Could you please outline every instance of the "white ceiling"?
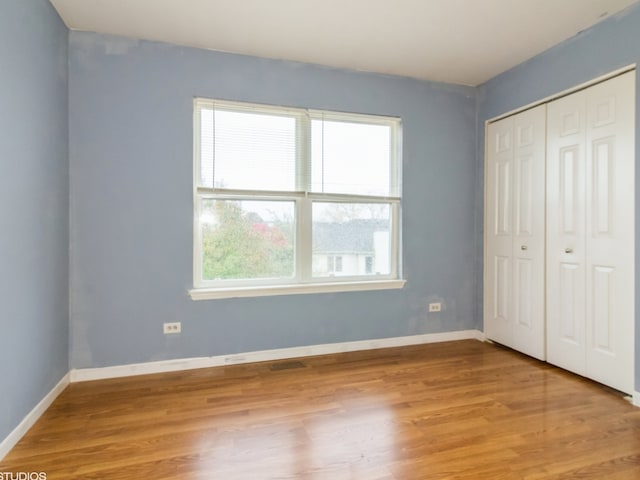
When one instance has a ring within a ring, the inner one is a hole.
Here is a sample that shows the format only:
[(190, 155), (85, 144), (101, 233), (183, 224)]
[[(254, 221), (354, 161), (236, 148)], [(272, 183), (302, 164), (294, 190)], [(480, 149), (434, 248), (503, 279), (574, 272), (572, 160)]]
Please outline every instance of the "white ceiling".
[(632, 4), (638, 0), (50, 0), (69, 28), (166, 42), (182, 45), (271, 58), (282, 59), (466, 85), (477, 85), (551, 47)]

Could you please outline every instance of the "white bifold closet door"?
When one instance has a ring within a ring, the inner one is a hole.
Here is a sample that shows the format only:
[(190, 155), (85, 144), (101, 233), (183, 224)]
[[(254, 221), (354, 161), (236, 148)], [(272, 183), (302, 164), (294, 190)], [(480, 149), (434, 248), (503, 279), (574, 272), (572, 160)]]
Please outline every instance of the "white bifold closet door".
[(485, 200), (485, 275), (484, 312), (485, 334), (490, 339), (540, 359), (545, 359), (544, 282), (545, 274), (545, 109), (545, 104), (516, 115), (511, 116), (488, 125)]
[(547, 361), (627, 393), (634, 391), (634, 212), (635, 72), (630, 72), (550, 103), (547, 107), (547, 314)]

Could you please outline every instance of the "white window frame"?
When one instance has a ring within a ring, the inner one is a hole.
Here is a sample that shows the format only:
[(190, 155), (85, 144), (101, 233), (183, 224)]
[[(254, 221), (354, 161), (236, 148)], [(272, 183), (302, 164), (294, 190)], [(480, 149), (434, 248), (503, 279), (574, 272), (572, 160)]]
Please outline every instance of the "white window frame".
[[(311, 136), (311, 120), (320, 118), (354, 123), (379, 124), (392, 127), (392, 136), (390, 182), (395, 182), (401, 189), (401, 124), (399, 118), (282, 107), (247, 103), (195, 98), (193, 111), (194, 139), (193, 184), (193, 260), (194, 288), (188, 291), (192, 299), (196, 300), (293, 294), (394, 289), (402, 288), (406, 282), (401, 277), (400, 253), (401, 233), (401, 195), (388, 197), (310, 192)], [(200, 185), (200, 112), (202, 108), (213, 109), (218, 107), (280, 115), (290, 115), (296, 117), (296, 129), (300, 129), (296, 162), (296, 190), (287, 192), (238, 190), (204, 187)], [(277, 200), (295, 202), (294, 277), (287, 279), (202, 280), (201, 226), (199, 219), (203, 199), (240, 200)], [(370, 275), (313, 277), (312, 272), (312, 207), (314, 201), (333, 203), (378, 203), (390, 205), (390, 273), (386, 275)]]

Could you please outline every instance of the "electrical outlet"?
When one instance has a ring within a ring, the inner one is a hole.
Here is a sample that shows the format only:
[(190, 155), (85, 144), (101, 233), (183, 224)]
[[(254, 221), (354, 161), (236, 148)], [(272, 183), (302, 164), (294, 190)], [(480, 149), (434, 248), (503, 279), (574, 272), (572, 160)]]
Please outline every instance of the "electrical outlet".
[(173, 322), (171, 323), (164, 323), (163, 326), (163, 333), (166, 334), (176, 334), (181, 333), (181, 323), (179, 322)]
[(434, 303), (429, 303), (428, 308), (429, 306), (429, 312), (440, 312), (441, 310), (441, 304), (440, 302), (436, 302)]

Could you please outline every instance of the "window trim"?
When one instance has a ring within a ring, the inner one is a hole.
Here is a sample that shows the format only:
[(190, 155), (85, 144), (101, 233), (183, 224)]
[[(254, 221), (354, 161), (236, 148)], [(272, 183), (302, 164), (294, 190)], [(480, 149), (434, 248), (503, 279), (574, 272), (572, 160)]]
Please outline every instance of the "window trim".
[(202, 300), (270, 296), (285, 295), (350, 292), (387, 290), (402, 289), (407, 282), (403, 278), (393, 280), (373, 280), (365, 281), (308, 283), (294, 284), (260, 285), (240, 287), (202, 287), (189, 290), (189, 294), (192, 300)]
[[(400, 265), (401, 221), (401, 120), (396, 117), (343, 113), (207, 99), (195, 97), (193, 105), (193, 139), (194, 143), (193, 178), (193, 288), (188, 291), (193, 300), (299, 294), (395, 289), (403, 288), (406, 282), (402, 277)], [(200, 186), (201, 181), (200, 164), (201, 159), (199, 121), (200, 110), (204, 108), (218, 109), (219, 105), (233, 110), (295, 116), (296, 122), (297, 138), (302, 148), (298, 149), (296, 164), (296, 191), (238, 190)], [(228, 280), (202, 280), (202, 250), (201, 246), (202, 226), (199, 220), (202, 200), (207, 198), (244, 200), (255, 201), (266, 200), (293, 201), (295, 206), (296, 231), (294, 245), (296, 266), (293, 278), (271, 278)], [(388, 125), (392, 130), (389, 186), (396, 185), (398, 196), (378, 196), (309, 192), (311, 185), (310, 173), (311, 155), (310, 129), (311, 121), (318, 118), (356, 123)], [(328, 276), (312, 276), (312, 206), (314, 201), (334, 203), (383, 203), (389, 205), (390, 225), (390, 273), (386, 275)]]

